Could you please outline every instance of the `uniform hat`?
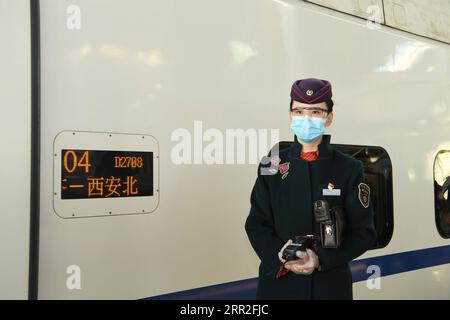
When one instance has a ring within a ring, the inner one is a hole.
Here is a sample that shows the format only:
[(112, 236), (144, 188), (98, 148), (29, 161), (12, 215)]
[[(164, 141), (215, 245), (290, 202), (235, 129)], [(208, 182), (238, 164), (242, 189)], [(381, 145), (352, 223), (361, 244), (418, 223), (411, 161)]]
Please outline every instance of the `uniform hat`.
[(332, 87), (330, 81), (313, 78), (308, 78), (295, 81), (292, 86), (290, 95), (292, 99), (302, 103), (310, 104), (314, 104), (322, 102), (331, 99), (332, 95)]

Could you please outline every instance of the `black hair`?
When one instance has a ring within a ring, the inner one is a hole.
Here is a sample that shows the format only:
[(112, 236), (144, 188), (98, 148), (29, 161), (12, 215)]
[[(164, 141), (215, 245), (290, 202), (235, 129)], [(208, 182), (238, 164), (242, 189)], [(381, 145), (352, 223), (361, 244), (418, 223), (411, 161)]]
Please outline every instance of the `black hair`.
[[(327, 106), (328, 111), (329, 113), (333, 112), (333, 108), (334, 104), (333, 100), (331, 98), (325, 101), (325, 102)], [(293, 100), (294, 99), (291, 99), (290, 106), (290, 110), (292, 110)]]

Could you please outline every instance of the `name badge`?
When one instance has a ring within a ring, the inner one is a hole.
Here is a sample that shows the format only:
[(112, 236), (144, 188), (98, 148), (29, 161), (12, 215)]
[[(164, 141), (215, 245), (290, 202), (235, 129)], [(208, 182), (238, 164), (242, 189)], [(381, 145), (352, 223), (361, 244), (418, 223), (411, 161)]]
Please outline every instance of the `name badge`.
[(341, 194), (341, 190), (339, 189), (323, 189), (322, 192), (323, 192), (323, 196), (340, 196)]

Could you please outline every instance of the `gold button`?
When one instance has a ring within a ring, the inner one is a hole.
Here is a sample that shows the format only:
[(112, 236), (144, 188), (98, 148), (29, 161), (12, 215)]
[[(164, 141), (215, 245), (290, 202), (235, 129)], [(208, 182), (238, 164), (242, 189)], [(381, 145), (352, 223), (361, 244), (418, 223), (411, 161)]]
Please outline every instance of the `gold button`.
[(309, 90), (308, 89), (306, 93), (308, 96), (312, 96), (314, 92), (312, 92), (314, 91), (310, 89)]

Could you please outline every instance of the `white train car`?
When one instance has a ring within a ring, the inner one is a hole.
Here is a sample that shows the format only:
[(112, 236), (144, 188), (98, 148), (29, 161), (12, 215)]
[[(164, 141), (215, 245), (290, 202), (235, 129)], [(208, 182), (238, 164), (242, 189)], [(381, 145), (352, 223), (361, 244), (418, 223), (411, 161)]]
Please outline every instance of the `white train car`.
[[(0, 31), (2, 42), (0, 69), (2, 124), (0, 247), (0, 299), (251, 299), (255, 297), (258, 262), (244, 231), (251, 189), (256, 178), (257, 162), (275, 142), (292, 140), (288, 119), (289, 89), (294, 80), (310, 76), (331, 80), (334, 93), (334, 122), (329, 131), (334, 145), (363, 161), (376, 208), (377, 246), (352, 263), (355, 299), (450, 299), (450, 240), (449, 197), (445, 182), (450, 173), (450, 98), (449, 1), (435, 1), (434, 19), (426, 14), (413, 20), (414, 10), (426, 10), (403, 1), (358, 1), (360, 9), (349, 6), (350, 1), (321, 1), (315, 3), (293, 0), (230, 0), (226, 1), (124, 0), (0, 0)], [(381, 25), (363, 19), (365, 14)]]

